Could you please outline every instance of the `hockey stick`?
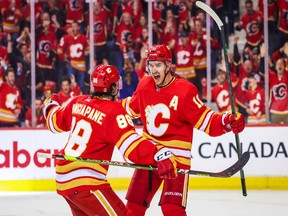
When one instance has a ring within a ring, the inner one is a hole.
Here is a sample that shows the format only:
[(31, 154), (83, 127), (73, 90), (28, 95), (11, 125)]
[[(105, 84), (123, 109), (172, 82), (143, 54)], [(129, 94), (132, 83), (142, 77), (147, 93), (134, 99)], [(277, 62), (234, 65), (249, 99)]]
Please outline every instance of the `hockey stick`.
[[(225, 39), (224, 27), (223, 23), (217, 14), (206, 4), (200, 1), (196, 1), (196, 6), (197, 6), (210, 15), (216, 23), (220, 31), (223, 49), (224, 51), (224, 57), (226, 68), (226, 72), (228, 80), (229, 88), (229, 98), (231, 103), (231, 107), (232, 113), (236, 118), (236, 112), (234, 100), (231, 77), (229, 71), (228, 51), (228, 47), (226, 42)], [(247, 192), (245, 178), (243, 169), (240, 170), (240, 175), (242, 188), (242, 192), (243, 196), (247, 196)], [(239, 136), (238, 134), (235, 134), (236, 147), (237, 147), (238, 154), (238, 158), (240, 158), (242, 151), (242, 147), (240, 143)]]
[[(135, 164), (123, 162), (116, 161), (98, 160), (79, 157), (63, 155), (53, 154), (38, 152), (36, 157), (41, 157), (54, 159), (72, 161), (77, 161), (93, 163), (105, 165), (124, 167), (140, 169), (146, 170), (150, 170), (152, 171), (157, 170), (157, 167), (156, 167), (149, 165)], [(233, 165), (226, 169), (222, 171), (218, 172), (208, 172), (204, 171), (190, 170), (179, 169), (176, 171), (180, 174), (187, 174), (201, 176), (214, 177), (225, 178), (233, 176), (236, 173), (245, 166), (245, 165), (248, 161), (250, 157), (250, 153), (249, 152), (245, 152), (240, 158), (240, 159), (233, 164)]]

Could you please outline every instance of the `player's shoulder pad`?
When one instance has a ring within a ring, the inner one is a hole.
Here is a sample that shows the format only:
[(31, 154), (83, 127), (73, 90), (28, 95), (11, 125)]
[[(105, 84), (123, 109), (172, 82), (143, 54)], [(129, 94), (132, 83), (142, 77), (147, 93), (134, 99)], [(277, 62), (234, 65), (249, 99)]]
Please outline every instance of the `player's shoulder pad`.
[[(182, 78), (176, 78), (175, 80), (175, 84), (178, 86), (175, 88), (176, 91), (182, 91), (183, 93), (187, 92), (186, 93), (191, 91), (194, 92), (196, 91), (197, 93), (197, 89), (196, 86), (187, 80)], [(179, 88), (176, 88), (178, 87), (179, 85)]]
[(149, 83), (153, 85), (154, 85), (154, 81), (152, 77), (150, 76), (144, 76), (139, 82), (137, 88), (139, 88), (143, 86), (149, 85)]

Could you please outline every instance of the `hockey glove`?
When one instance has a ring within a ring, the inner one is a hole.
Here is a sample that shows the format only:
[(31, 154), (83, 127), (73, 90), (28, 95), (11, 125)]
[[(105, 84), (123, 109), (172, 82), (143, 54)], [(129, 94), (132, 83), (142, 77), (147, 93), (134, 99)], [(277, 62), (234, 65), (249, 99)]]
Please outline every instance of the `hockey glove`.
[(59, 96), (58, 94), (51, 94), (53, 95), (49, 98), (46, 98), (44, 102), (43, 103), (44, 107), (43, 108), (43, 115), (45, 119), (47, 118), (49, 111), (52, 107), (57, 106), (61, 106), (59, 105), (60, 101)]
[(166, 148), (162, 148), (155, 154), (154, 159), (157, 163), (158, 173), (160, 177), (160, 178), (167, 179), (175, 179), (177, 176), (177, 164), (173, 155), (171, 151), (170, 151)]
[(236, 119), (235, 116), (231, 113), (224, 113), (222, 116), (222, 123), (224, 127), (224, 130), (227, 132), (231, 131), (231, 129), (234, 134), (237, 134), (243, 131), (245, 126), (245, 122), (244, 117), (241, 113), (237, 112), (236, 113)]

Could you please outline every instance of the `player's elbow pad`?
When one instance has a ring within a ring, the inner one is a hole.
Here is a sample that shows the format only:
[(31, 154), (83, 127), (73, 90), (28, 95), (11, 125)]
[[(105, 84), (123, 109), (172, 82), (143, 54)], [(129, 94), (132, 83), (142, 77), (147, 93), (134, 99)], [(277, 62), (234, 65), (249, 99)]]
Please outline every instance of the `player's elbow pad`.
[(46, 119), (48, 115), (50, 110), (51, 110), (52, 107), (56, 106), (60, 106), (58, 102), (57, 101), (53, 101), (51, 100), (50, 102), (43, 107), (43, 115), (45, 119)]

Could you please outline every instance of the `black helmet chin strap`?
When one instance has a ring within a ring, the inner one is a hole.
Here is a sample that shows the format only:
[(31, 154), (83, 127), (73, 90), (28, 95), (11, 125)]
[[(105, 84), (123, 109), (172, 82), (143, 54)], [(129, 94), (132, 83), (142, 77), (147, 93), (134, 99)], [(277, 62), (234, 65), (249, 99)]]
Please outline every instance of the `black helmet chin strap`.
[(110, 87), (110, 88), (108, 92), (109, 95), (112, 96), (113, 101), (115, 101), (117, 94), (118, 96), (119, 88), (115, 93), (114, 95), (113, 93), (113, 88), (116, 88), (116, 84), (114, 82)]

